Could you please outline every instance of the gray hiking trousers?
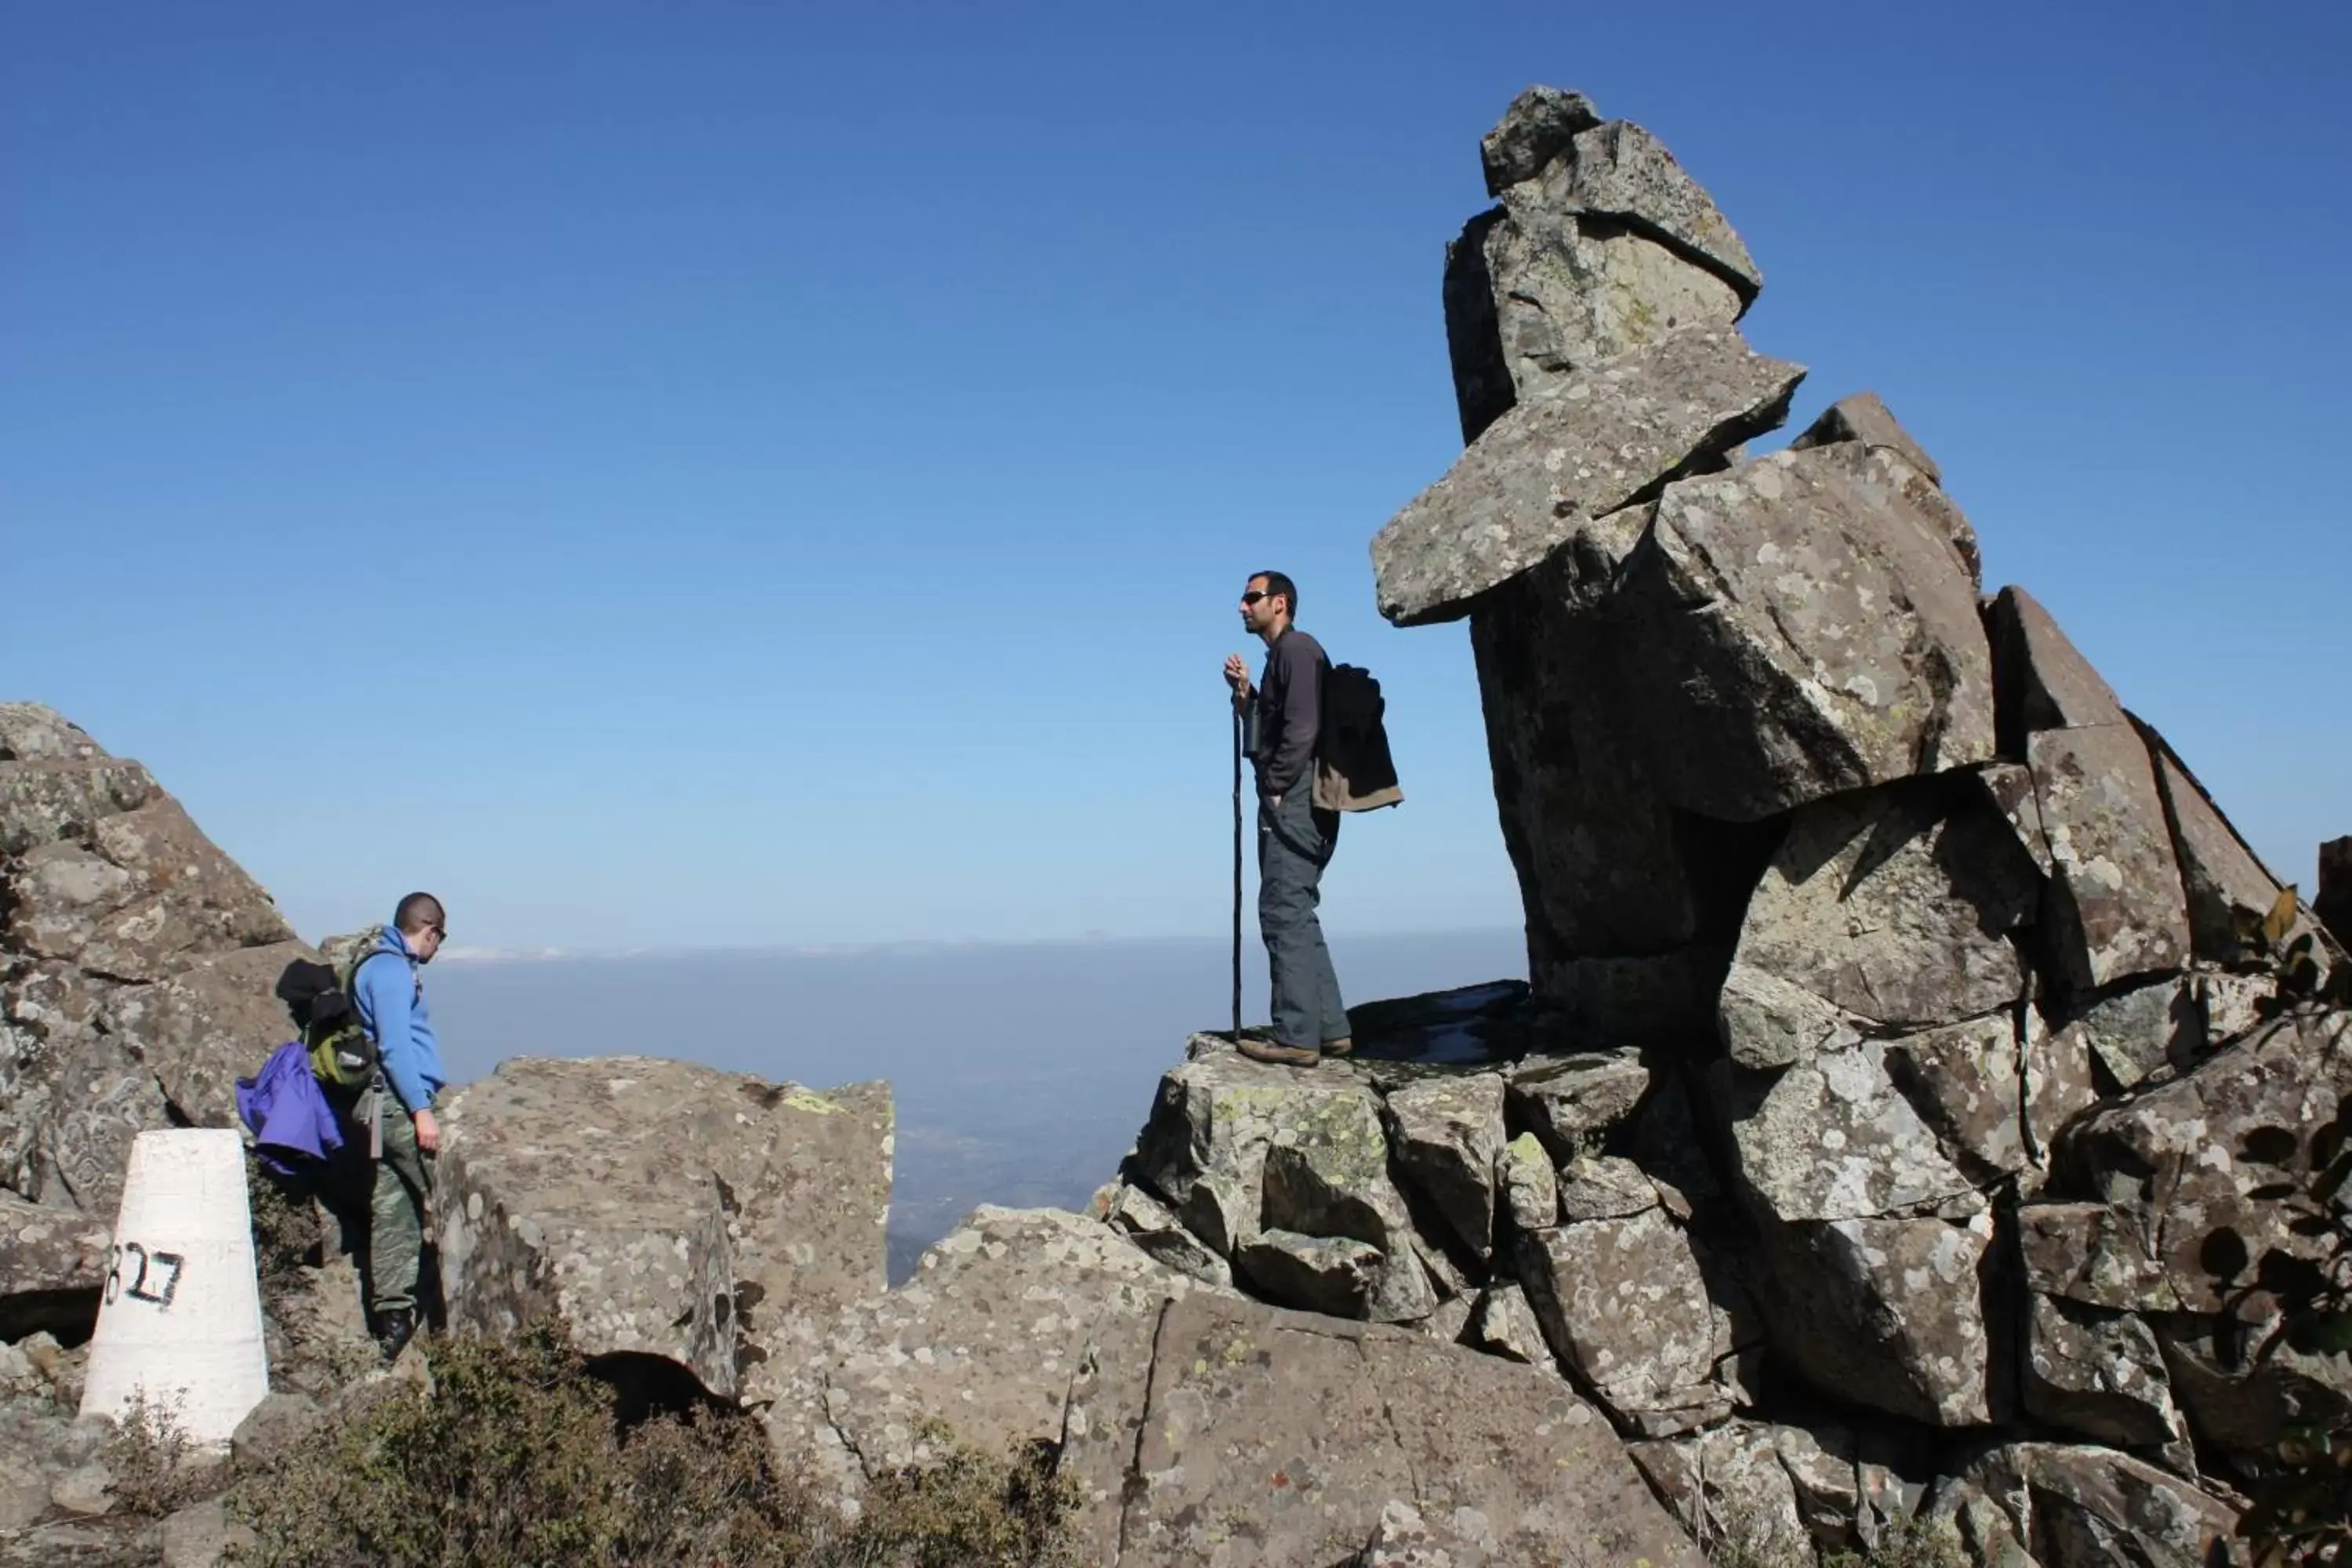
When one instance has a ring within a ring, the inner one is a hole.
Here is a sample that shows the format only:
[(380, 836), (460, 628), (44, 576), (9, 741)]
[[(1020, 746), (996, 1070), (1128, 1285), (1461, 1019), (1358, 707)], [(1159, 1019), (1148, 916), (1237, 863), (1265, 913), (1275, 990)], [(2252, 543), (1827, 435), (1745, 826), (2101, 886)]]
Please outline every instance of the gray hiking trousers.
[(1336, 846), (1339, 814), (1314, 809), (1311, 783), (1303, 780), (1276, 805), (1261, 796), (1258, 819), (1259, 918), (1269, 961), (1273, 1032), (1279, 1044), (1312, 1048), (1349, 1036), (1350, 1028), (1318, 915), (1320, 877)]

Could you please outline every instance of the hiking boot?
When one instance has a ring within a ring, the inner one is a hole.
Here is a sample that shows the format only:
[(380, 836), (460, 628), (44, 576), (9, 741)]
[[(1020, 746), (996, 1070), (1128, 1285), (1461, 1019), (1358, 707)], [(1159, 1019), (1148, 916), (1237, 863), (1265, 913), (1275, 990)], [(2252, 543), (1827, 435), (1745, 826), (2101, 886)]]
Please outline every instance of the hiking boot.
[(1287, 1046), (1245, 1033), (1236, 1044), (1240, 1054), (1258, 1061), (1293, 1067), (1312, 1068), (1319, 1062), (1321, 1053), (1314, 1047)]
[(1352, 1037), (1344, 1037), (1337, 1039), (1324, 1041), (1320, 1047), (1320, 1055), (1332, 1058), (1346, 1058), (1354, 1049)]
[(395, 1363), (415, 1332), (415, 1314), (412, 1309), (393, 1309), (380, 1314), (376, 1340), (386, 1365)]

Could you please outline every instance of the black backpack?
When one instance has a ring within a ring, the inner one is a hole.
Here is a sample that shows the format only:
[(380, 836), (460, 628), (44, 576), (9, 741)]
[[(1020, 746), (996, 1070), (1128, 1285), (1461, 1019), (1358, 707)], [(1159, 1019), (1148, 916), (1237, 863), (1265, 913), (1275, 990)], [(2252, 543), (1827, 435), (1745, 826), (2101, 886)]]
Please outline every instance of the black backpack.
[(358, 969), (374, 957), (397, 956), (379, 945), (380, 927), (364, 934), (352, 948), (340, 968), (299, 959), (288, 965), (276, 986), (276, 995), (289, 1009), (308, 1052), (313, 1075), (329, 1089), (352, 1092), (365, 1086), (376, 1073), (380, 1058), (377, 1044), (367, 1033), (352, 994)]
[(1403, 799), (1384, 728), (1384, 702), (1378, 681), (1360, 665), (1340, 664), (1328, 667), (1321, 681), (1314, 804), (1324, 810), (1360, 812), (1397, 805)]

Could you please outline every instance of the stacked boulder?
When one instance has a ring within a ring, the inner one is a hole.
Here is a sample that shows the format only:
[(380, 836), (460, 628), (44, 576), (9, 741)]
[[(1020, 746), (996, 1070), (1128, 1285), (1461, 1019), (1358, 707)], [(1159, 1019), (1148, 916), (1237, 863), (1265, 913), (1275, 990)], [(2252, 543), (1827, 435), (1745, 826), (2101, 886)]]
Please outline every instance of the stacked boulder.
[(2289, 1423), (2343, 1413), (2352, 1384), (2343, 1356), (2253, 1354), (2279, 1315), (2277, 1260), (2298, 1256), (2286, 1202), (2352, 1084), (2347, 1016), (2281, 993), (2281, 952), (2338, 963), (2341, 951), (2260, 863), (2162, 737), (2130, 712), (2028, 593), (1983, 593), (1977, 538), (1927, 454), (1873, 394), (1842, 399), (1784, 450), (1748, 458), (1743, 446), (1783, 420), (1802, 369), (1754, 353), (1737, 327), (1762, 279), (1731, 226), (1655, 139), (1570, 93), (1531, 89), (1483, 143), (1492, 208), (1449, 251), (1444, 301), (1466, 451), (1373, 541), (1381, 610), (1399, 626), (1469, 621), (1502, 825), (1527, 908), (1530, 994), (1465, 996), (1487, 1038), (1483, 1055), (1375, 1047), (1376, 1059), (1285, 1076), (1197, 1037), (1098, 1212), (1149, 1252), (1194, 1277), (1294, 1307), (1414, 1327), (1553, 1370), (1609, 1413), (1654, 1488), (1699, 1535), (1764, 1527), (1830, 1551), (1924, 1509), (1952, 1518), (1985, 1562), (2015, 1548), (2074, 1563), (2107, 1542), (2186, 1563), (2231, 1525), (2234, 1496)]

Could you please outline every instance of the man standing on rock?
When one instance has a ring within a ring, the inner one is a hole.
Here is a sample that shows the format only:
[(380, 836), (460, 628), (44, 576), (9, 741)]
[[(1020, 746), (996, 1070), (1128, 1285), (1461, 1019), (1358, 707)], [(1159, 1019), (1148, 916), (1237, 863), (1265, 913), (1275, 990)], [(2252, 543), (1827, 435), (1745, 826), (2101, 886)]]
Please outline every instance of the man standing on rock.
[(401, 900), (393, 923), (383, 929), (376, 945), (359, 960), (352, 977), (352, 999), (365, 1031), (377, 1047), (378, 1073), (358, 1105), (360, 1145), (372, 1154), (368, 1286), (377, 1340), (387, 1362), (396, 1359), (416, 1329), (425, 1210), (431, 1189), (431, 1163), (440, 1147), (440, 1133), (432, 1106), (446, 1080), (421, 982), (421, 969), (437, 953), (446, 939), (446, 917), (440, 901), (430, 893), (413, 892)]
[(1311, 1068), (1325, 1055), (1346, 1056), (1352, 1047), (1349, 1023), (1318, 916), (1320, 876), (1335, 847), (1339, 813), (1318, 808), (1313, 798), (1321, 688), (1329, 661), (1317, 640), (1294, 626), (1298, 595), (1291, 579), (1277, 571), (1250, 576), (1239, 605), (1244, 627), (1262, 639), (1268, 650), (1260, 682), (1253, 689), (1243, 655), (1229, 655), (1223, 671), (1237, 705), (1255, 719), (1253, 758), (1258, 797), (1259, 914), (1269, 962), (1273, 1040), (1244, 1035), (1237, 1043), (1242, 1053), (1262, 1061)]

